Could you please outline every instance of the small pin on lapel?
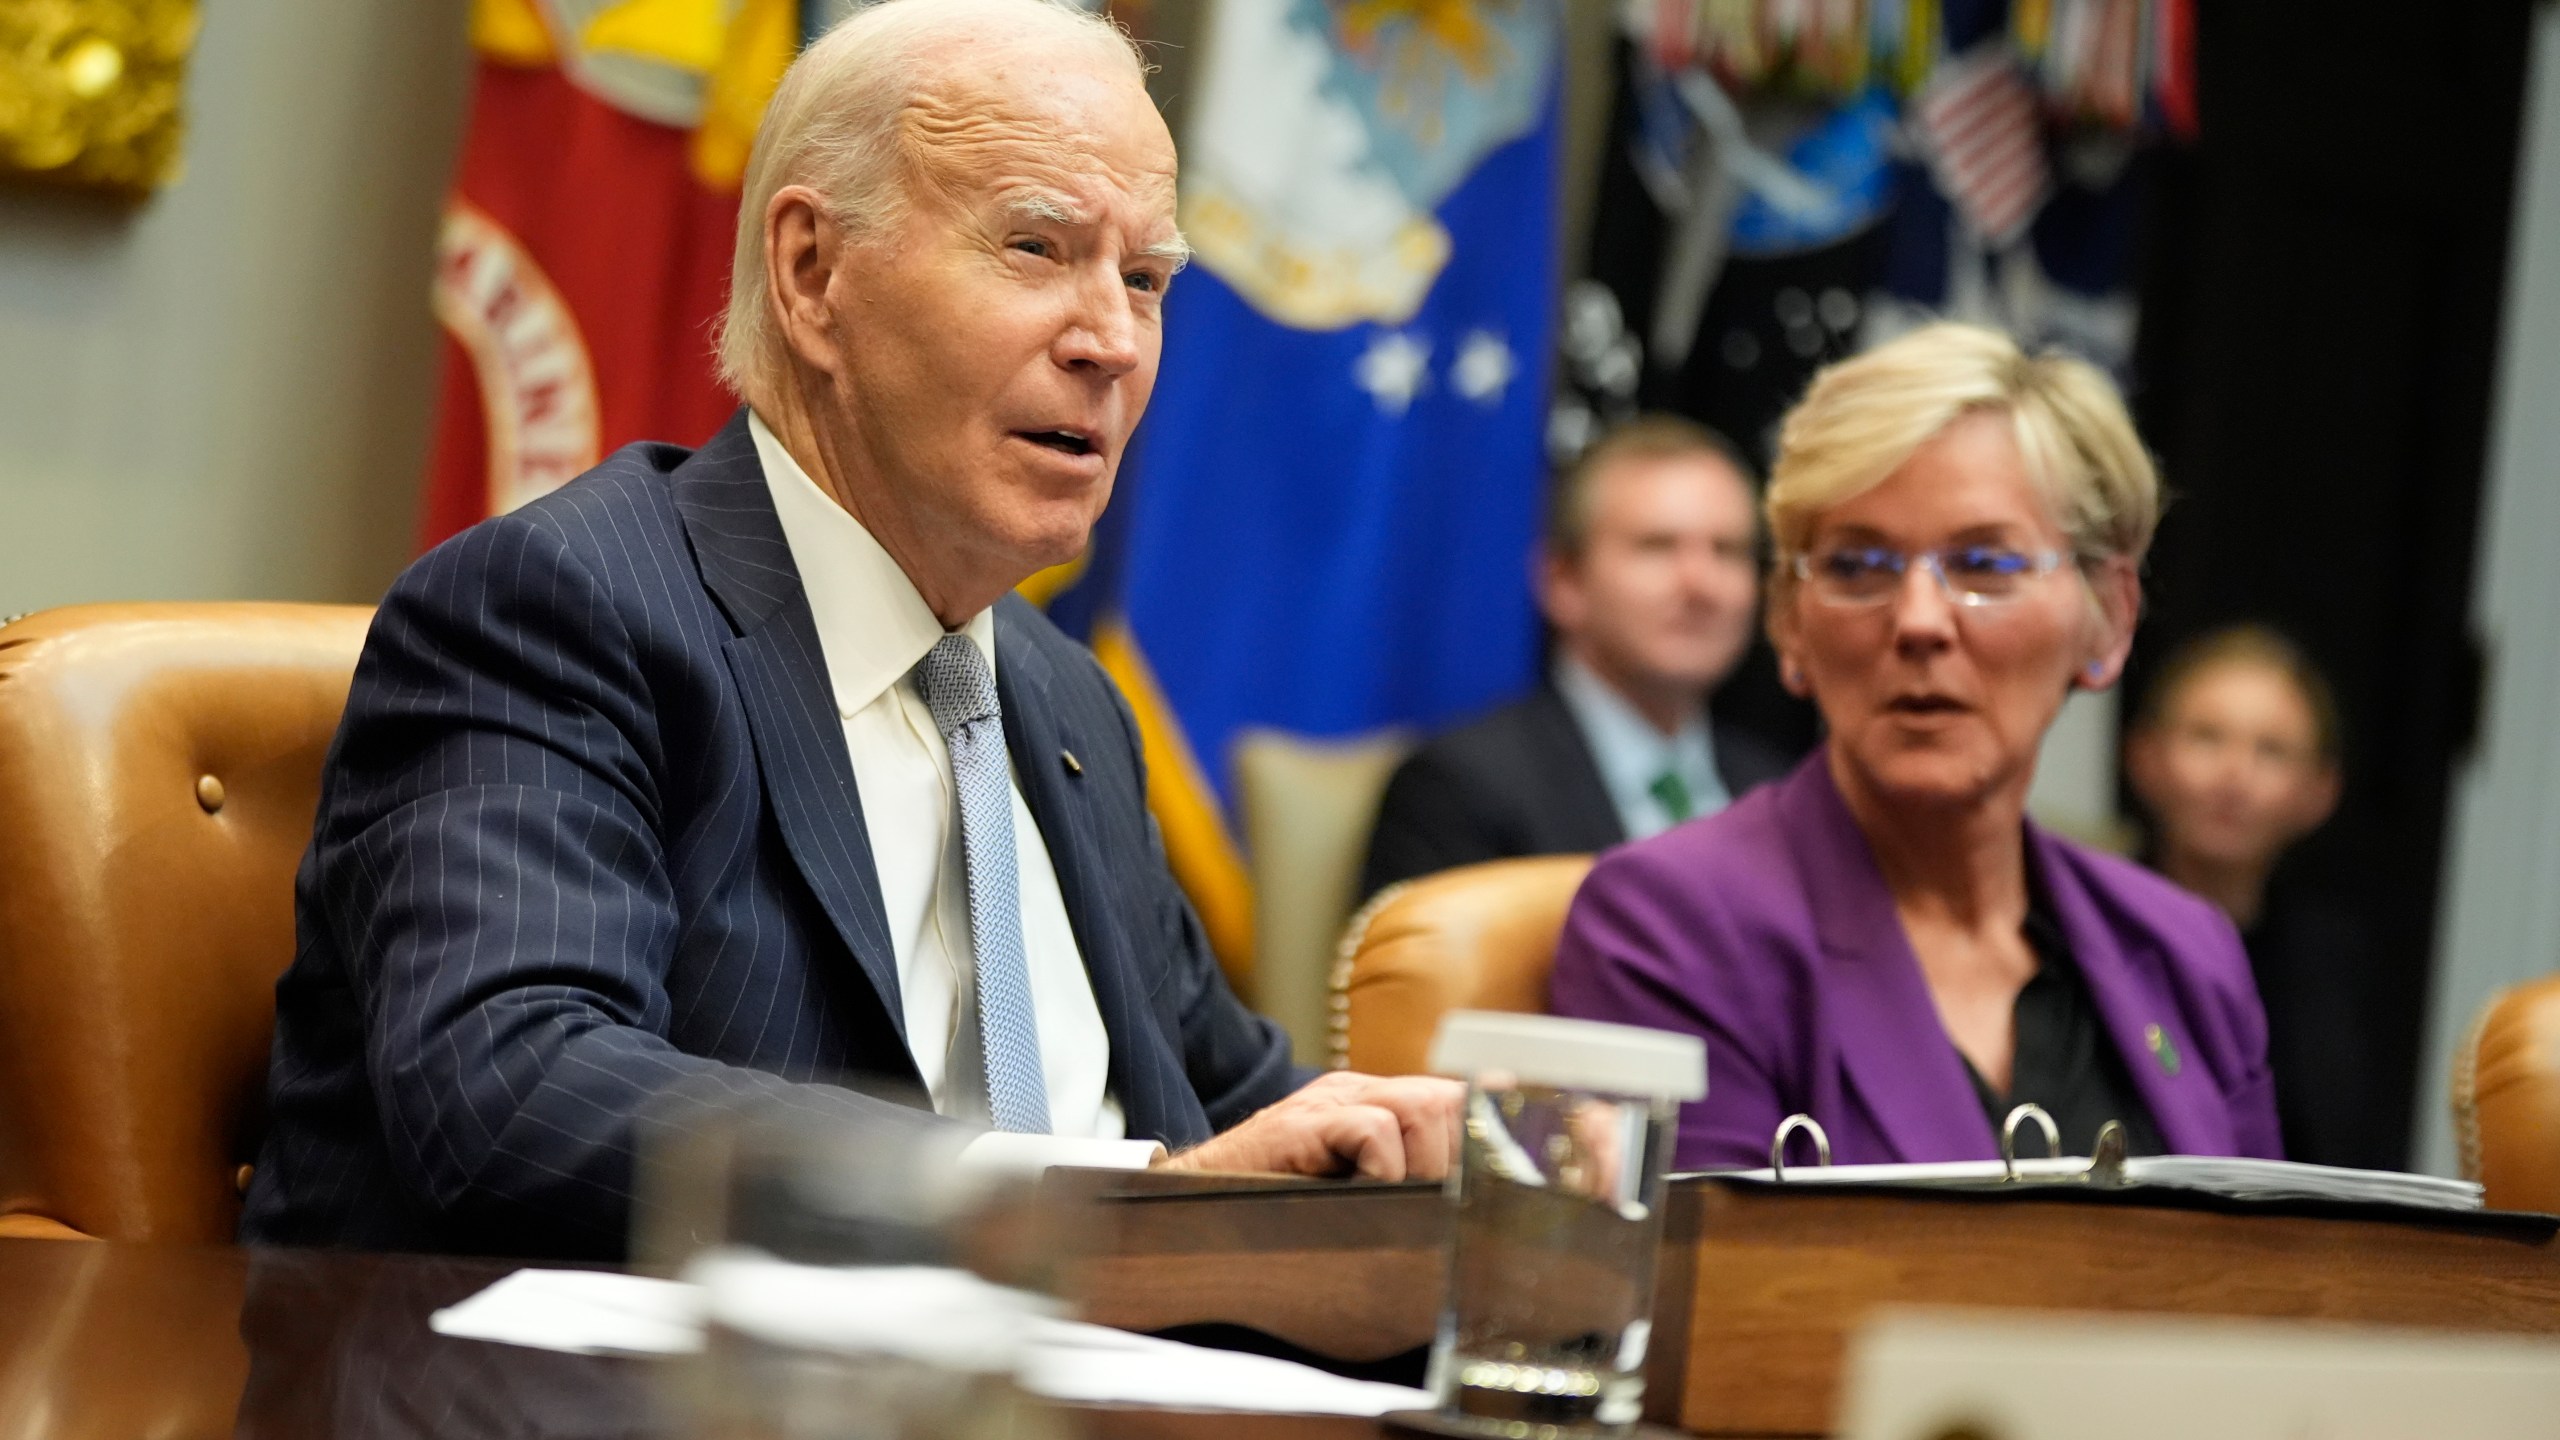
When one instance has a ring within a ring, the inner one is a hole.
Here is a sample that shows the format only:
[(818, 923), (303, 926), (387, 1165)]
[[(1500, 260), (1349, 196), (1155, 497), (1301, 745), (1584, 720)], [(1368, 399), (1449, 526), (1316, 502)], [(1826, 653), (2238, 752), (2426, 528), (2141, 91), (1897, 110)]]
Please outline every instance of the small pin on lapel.
[(2169, 1039), (2160, 1025), (2154, 1023), (2146, 1025), (2144, 1033), (2146, 1043), (2164, 1072), (2171, 1076), (2177, 1076), (2182, 1068), (2181, 1057), (2176, 1047)]
[(1061, 759), (1066, 769), (1070, 774), (1079, 776), (1084, 772), (1081, 763), (1071, 750), (1061, 749)]

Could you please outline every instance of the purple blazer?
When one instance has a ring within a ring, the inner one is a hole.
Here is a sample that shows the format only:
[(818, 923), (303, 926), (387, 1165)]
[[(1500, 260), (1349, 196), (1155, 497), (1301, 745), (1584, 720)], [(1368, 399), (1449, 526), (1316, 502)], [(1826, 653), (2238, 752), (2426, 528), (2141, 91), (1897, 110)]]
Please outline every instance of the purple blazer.
[[(1549, 995), (1553, 1012), (1698, 1034), (1707, 1042), (1709, 1095), (1682, 1111), (1675, 1163), (1684, 1170), (1765, 1167), (1773, 1129), (1789, 1113), (1810, 1113), (1828, 1132), (1835, 1164), (1998, 1158), (1997, 1141), (1957, 1050), (1945, 1033), (1881, 872), (1819, 749), (1790, 775), (1712, 816), (1604, 854), (1575, 899), (1560, 943)], [(2064, 841), (2028, 824), (2025, 847), (2108, 1033), (2173, 1153), (2281, 1157), (2263, 1010), (2236, 930), (2217, 909), (2135, 864)]]

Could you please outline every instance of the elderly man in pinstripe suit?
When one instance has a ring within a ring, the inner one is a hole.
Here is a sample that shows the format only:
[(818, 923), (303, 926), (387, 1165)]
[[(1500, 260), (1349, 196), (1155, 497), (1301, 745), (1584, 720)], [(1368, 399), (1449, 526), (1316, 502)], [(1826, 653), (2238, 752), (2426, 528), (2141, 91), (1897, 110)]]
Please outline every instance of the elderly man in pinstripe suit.
[(241, 1231), (249, 1241), (604, 1257), (624, 1249), (638, 1125), (747, 1095), (830, 1112), (864, 1134), (973, 1123), (994, 1163), (1146, 1164), (1400, 1177), (1441, 1174), (1456, 1148), (1454, 1084), (1296, 1072), (1281, 1034), (1232, 997), (1164, 863), (1147, 814), (1134, 723), (1092, 658), (1009, 592), (1022, 578), (1081, 552), (1157, 371), (1162, 297), (1186, 253), (1174, 224), (1174, 150), (1119, 31), (1045, 0), (889, 0), (817, 41), (776, 92), (747, 178), (720, 361), (746, 408), (700, 451), (638, 444), (555, 493), (440, 546), (396, 582), (367, 640), (298, 885), (299, 954), (278, 988), (269, 1123)]

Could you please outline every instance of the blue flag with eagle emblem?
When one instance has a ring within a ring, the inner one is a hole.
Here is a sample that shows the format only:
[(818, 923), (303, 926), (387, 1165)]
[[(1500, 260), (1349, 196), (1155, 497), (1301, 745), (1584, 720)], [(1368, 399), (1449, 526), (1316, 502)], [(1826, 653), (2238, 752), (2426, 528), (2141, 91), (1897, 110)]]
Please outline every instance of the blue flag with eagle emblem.
[(1555, 296), (1559, 15), (1553, 0), (1219, 0), (1212, 10), (1182, 153), (1181, 220), (1196, 257), (1168, 294), (1162, 375), (1079, 593), (1052, 613), (1087, 611), (1096, 650), (1130, 693), (1150, 745), (1151, 792), (1174, 862), (1226, 956), (1242, 942), (1217, 891), (1242, 876), (1232, 857), (1233, 744), (1246, 726), (1334, 738), (1396, 726), (1432, 728), (1515, 695), (1530, 681), (1539, 640), (1528, 576), (1545, 487), (1542, 441)]

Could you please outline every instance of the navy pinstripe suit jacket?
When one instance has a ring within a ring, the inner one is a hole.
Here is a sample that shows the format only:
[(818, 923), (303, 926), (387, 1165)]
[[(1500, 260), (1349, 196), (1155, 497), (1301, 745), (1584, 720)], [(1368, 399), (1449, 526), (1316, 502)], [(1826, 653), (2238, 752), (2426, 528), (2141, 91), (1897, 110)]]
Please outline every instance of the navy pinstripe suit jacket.
[[(636, 1119), (676, 1117), (709, 1099), (760, 1092), (887, 1129), (945, 1122), (823, 1081), (922, 1094), (904, 1036), (897, 970), (848, 752), (809, 609), (741, 413), (701, 451), (635, 444), (555, 493), (442, 544), (398, 579), (374, 621), (327, 766), (313, 842), (297, 876), (298, 955), (278, 986), (266, 1133), (240, 1231), (245, 1241), (498, 1254), (618, 1256), (626, 1246)], [(1297, 1084), (1283, 1035), (1234, 999), (1168, 871), (1146, 810), (1136, 729), (1115, 688), (1089, 655), (1018, 598), (996, 613), (1004, 726), (1024, 797), (1048, 847), (1112, 1048), (1109, 1077), (1133, 1135), (1196, 1144)]]

